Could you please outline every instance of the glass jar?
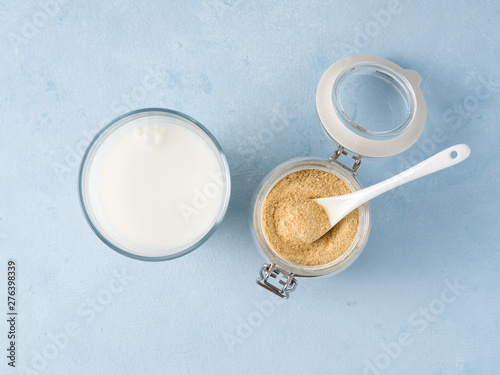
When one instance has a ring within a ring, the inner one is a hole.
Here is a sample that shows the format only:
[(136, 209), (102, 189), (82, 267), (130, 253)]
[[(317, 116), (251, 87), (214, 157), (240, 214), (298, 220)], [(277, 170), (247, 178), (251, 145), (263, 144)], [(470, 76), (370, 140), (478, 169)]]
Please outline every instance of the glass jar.
[[(420, 77), (416, 71), (403, 69), (392, 62), (378, 57), (359, 55), (343, 59), (332, 65), (323, 75), (318, 86), (316, 98), (319, 121), (328, 136), (337, 146), (336, 151), (326, 161), (307, 158), (292, 159), (276, 167), (261, 182), (252, 200), (251, 227), (255, 242), (265, 258), (271, 262), (262, 265), (257, 283), (268, 290), (285, 299), (289, 297), (289, 293), (297, 287), (299, 278), (309, 278), (333, 276), (348, 268), (360, 255), (368, 240), (371, 224), (371, 216), (368, 202), (358, 208), (359, 216), (358, 228), (354, 239), (350, 246), (340, 257), (329, 263), (317, 266), (306, 266), (295, 264), (285, 259), (272, 249), (264, 235), (262, 220), (262, 210), (268, 194), (279, 181), (289, 174), (304, 169), (319, 169), (333, 174), (341, 179), (352, 192), (362, 189), (356, 177), (363, 158), (380, 158), (392, 156), (406, 150), (418, 139), (425, 125), (426, 109), (422, 93), (419, 88)], [(352, 166), (348, 166), (341, 158), (352, 157)]]
[[(107, 125), (94, 137), (85, 153), (81, 164), (79, 176), (79, 196), (84, 215), (91, 228), (95, 233), (107, 246), (121, 254), (138, 260), (159, 261), (174, 259), (187, 254), (203, 244), (215, 231), (223, 219), (228, 206), (231, 188), (229, 167), (222, 149), (212, 134), (202, 125), (191, 117), (176, 111), (158, 108), (150, 108), (132, 111), (121, 116), (112, 121)], [(186, 128), (199, 136), (214, 154), (220, 167), (222, 197), (216, 214), (211, 222), (200, 235), (188, 242), (174, 248), (152, 250), (135, 245), (114, 232), (108, 223), (97, 202), (97, 175), (103, 155), (120, 133), (126, 131), (139, 123), (143, 126), (153, 126), (158, 123), (163, 123), (176, 125)]]

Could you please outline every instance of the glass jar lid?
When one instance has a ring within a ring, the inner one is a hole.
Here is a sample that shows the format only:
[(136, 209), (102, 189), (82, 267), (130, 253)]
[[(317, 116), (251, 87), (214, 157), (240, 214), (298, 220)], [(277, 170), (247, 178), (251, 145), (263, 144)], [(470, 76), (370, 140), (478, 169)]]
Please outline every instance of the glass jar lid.
[(426, 107), (424, 98), (419, 86), (421, 79), (416, 71), (405, 69), (390, 61), (379, 57), (366, 55), (357, 55), (340, 60), (328, 68), (320, 80), (316, 95), (317, 111), (321, 123), (330, 138), (339, 145), (359, 156), (376, 158), (393, 156), (406, 150), (416, 142), (423, 130), (426, 116)]

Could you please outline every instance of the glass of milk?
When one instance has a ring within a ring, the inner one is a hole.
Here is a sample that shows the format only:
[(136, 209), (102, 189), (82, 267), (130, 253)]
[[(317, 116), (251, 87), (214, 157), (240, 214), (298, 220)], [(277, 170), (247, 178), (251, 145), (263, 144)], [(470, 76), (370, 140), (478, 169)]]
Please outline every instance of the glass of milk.
[(228, 206), (230, 194), (230, 175), (227, 161), (219, 144), (206, 128), (190, 117), (175, 111), (155, 108), (130, 112), (112, 121), (97, 134), (89, 146), (83, 158), (79, 178), (80, 200), (86, 219), (97, 236), (107, 245), (121, 254), (137, 259), (154, 261), (174, 259), (192, 251), (208, 239), (221, 222)]

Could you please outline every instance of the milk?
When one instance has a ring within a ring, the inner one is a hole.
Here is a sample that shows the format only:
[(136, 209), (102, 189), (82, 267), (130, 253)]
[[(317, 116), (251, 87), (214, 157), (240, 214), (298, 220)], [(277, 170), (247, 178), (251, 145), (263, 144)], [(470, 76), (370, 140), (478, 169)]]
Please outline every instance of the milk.
[(91, 215), (98, 230), (114, 244), (135, 254), (148, 257), (167, 256), (184, 250), (199, 240), (210, 231), (223, 209), (226, 185), (223, 163), (219, 152), (199, 128), (186, 127), (184, 120), (156, 116), (136, 119), (120, 127), (103, 140), (96, 150), (89, 167), (88, 193)]

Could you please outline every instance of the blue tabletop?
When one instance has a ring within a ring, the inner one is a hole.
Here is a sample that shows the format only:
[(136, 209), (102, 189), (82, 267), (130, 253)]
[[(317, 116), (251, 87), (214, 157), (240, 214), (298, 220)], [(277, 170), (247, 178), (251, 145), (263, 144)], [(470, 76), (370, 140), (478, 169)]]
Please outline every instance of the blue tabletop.
[[(0, 374), (254, 374), (258, 373), (363, 374), (498, 374), (500, 370), (499, 216), (498, 119), (500, 108), (500, 4), (494, 0), (422, 3), (406, 1), (318, 2), (217, 0), (209, 1), (163, 2), (44, 0), (0, 3), (0, 289), (2, 318)], [(366, 187), (413, 165), (436, 152), (457, 143), (469, 143), (473, 154), (462, 164), (397, 189), (371, 202), (373, 219), (370, 239), (362, 255), (348, 270), (330, 279), (302, 280), (288, 301), (283, 301), (254, 283), (264, 259), (252, 240), (249, 224), (250, 199), (263, 176), (278, 164), (297, 156), (328, 157), (335, 148), (316, 121), (315, 92), (322, 73), (335, 61), (355, 53), (377, 55), (420, 73), (427, 106), (427, 124), (418, 142), (402, 154), (383, 160), (362, 162), (358, 181)], [(127, 111), (145, 107), (171, 108), (186, 113), (205, 125), (218, 139), (226, 154), (232, 174), (232, 195), (226, 218), (213, 236), (196, 251), (173, 261), (152, 263), (129, 259), (107, 248), (88, 227), (78, 203), (77, 169), (89, 141), (103, 125)], [(8, 259), (16, 260), (16, 324), (8, 323)], [(15, 329), (14, 361), (8, 358), (11, 330)]]

